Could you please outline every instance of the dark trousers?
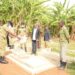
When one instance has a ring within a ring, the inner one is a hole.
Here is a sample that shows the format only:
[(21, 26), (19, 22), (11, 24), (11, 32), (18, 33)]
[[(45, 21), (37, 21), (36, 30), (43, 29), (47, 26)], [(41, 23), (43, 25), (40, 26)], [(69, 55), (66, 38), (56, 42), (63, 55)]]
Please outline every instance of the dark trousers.
[(38, 49), (40, 49), (40, 41), (37, 41), (36, 44)]
[(7, 46), (10, 47), (9, 36), (9, 35), (6, 36), (7, 42)]
[(36, 40), (32, 40), (32, 53), (35, 54), (36, 54)]

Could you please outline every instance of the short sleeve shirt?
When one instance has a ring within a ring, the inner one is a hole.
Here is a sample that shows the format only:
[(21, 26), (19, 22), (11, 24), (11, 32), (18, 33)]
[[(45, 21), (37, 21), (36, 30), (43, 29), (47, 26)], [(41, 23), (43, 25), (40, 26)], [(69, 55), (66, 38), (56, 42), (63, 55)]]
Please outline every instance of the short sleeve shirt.
[(63, 26), (60, 31), (59, 33), (60, 37), (60, 42), (68, 42), (67, 38), (69, 38), (69, 33), (66, 27), (64, 26)]

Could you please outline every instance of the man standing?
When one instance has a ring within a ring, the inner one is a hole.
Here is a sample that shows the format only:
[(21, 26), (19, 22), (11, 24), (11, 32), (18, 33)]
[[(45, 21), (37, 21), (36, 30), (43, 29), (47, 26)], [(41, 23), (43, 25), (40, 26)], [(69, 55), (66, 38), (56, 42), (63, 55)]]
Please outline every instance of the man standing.
[(39, 32), (38, 23), (36, 23), (33, 29), (32, 34), (32, 54), (36, 54), (36, 50), (37, 48), (36, 43), (37, 45), (37, 41), (39, 38)]
[(60, 21), (59, 26), (60, 24), (60, 30), (59, 34), (60, 40), (60, 69), (65, 69), (67, 62), (67, 54), (66, 56), (68, 47), (69, 39), (69, 33), (65, 25), (64, 21)]
[(49, 48), (49, 44), (50, 36), (50, 32), (48, 26), (46, 26), (44, 32), (44, 38), (45, 44), (45, 48)]

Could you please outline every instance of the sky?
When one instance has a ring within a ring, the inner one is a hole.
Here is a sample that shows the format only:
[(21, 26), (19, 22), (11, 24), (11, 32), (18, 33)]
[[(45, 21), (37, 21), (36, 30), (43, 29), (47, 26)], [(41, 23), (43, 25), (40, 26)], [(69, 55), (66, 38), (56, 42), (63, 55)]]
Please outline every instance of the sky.
[[(52, 6), (54, 2), (59, 2), (63, 3), (65, 1), (63, 0), (52, 0), (47, 2), (43, 5), (48, 6)], [(75, 4), (75, 0), (67, 0), (67, 4), (69, 1), (69, 7), (70, 7)]]

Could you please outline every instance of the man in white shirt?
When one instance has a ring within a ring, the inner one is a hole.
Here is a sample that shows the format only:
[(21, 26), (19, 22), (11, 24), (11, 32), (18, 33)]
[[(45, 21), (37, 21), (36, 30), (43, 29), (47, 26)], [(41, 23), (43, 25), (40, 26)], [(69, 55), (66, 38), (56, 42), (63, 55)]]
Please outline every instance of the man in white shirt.
[(36, 50), (37, 50), (36, 46), (36, 42), (39, 37), (39, 33), (38, 24), (36, 24), (33, 29), (32, 34), (32, 54), (36, 54)]
[(36, 38), (37, 28), (34, 28), (33, 32), (33, 36), (32, 40), (36, 40)]

